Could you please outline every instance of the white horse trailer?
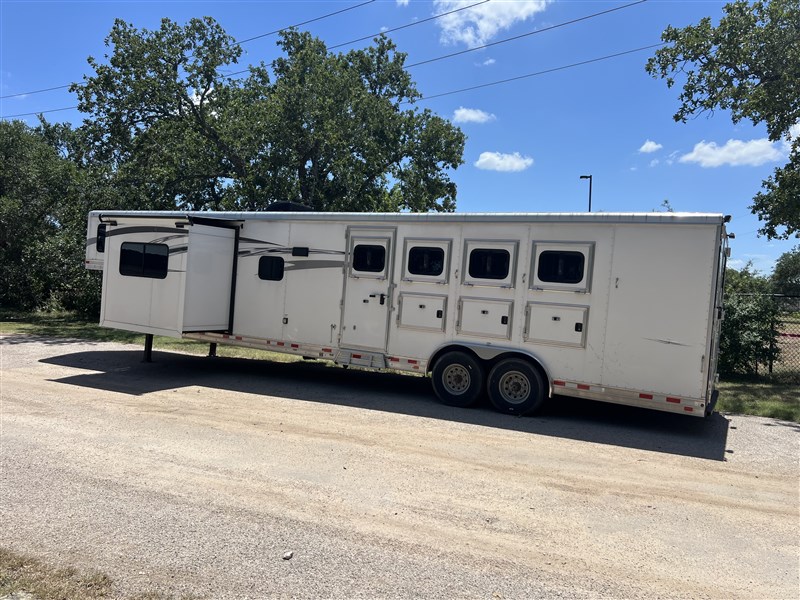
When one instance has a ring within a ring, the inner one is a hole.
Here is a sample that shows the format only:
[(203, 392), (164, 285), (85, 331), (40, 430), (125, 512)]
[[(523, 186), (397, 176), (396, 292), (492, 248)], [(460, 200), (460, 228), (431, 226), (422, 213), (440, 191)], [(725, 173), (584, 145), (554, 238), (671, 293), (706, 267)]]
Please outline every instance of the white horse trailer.
[(153, 334), (243, 346), (329, 360), (343, 365), (431, 374), (434, 391), (445, 404), (469, 406), (485, 392), (497, 410), (518, 415), (536, 409), (546, 397), (558, 394), (700, 416), (713, 411), (727, 241), (724, 216), (715, 214), (652, 213), (636, 214), (394, 214), (286, 212), (140, 212), (94, 211), (89, 214), (86, 267), (103, 270), (101, 326), (145, 333), (151, 348)]

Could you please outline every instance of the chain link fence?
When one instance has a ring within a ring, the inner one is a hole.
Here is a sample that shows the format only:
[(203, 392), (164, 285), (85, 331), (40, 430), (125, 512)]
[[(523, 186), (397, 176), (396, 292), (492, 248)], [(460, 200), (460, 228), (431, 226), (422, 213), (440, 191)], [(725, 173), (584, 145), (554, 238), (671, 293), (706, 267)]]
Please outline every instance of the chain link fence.
[(789, 373), (800, 374), (800, 295), (773, 295), (772, 299), (777, 304), (777, 316), (773, 324), (773, 329), (775, 333), (774, 341), (777, 351), (777, 358), (770, 360), (768, 364), (768, 373)]

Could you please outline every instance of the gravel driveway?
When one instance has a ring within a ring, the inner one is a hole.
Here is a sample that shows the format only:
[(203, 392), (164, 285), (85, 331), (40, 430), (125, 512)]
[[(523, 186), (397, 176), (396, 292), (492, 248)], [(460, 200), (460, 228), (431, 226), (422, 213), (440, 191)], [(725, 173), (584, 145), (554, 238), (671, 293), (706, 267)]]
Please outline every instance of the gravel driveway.
[(5, 335), (0, 346), (0, 545), (53, 562), (104, 572), (114, 579), (120, 596), (156, 591), (168, 595), (194, 594), (214, 598), (308, 597), (651, 598), (798, 598), (799, 582), (800, 506), (799, 492), (800, 426), (763, 418), (714, 415), (706, 420), (556, 397), (539, 416), (515, 418), (482, 407), (468, 410), (439, 406), (423, 378), (340, 369), (313, 363), (281, 364), (156, 352), (154, 364), (141, 363), (141, 349), (126, 345)]

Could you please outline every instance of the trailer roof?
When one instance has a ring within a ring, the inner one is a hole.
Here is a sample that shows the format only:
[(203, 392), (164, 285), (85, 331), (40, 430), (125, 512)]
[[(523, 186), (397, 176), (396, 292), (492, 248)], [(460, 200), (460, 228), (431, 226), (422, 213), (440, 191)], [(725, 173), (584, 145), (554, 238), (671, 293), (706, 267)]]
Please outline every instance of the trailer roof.
[(232, 221), (261, 220), (277, 221), (282, 220), (311, 221), (428, 222), (450, 223), (455, 222), (515, 222), (542, 223), (553, 222), (576, 223), (606, 223), (623, 224), (628, 223), (721, 224), (725, 218), (721, 213), (710, 213), (649, 212), (645, 213), (385, 213), (307, 212), (270, 212), (182, 211), (111, 211), (91, 211), (105, 218), (136, 217), (140, 218), (199, 219), (215, 219)]

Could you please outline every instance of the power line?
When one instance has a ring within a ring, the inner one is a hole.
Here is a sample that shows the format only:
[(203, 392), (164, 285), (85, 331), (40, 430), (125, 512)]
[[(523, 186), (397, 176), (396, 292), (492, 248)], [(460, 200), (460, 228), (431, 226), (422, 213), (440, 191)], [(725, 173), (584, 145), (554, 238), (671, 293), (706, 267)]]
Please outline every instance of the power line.
[[(438, 14), (428, 18), (411, 22), (406, 24), (377, 33), (340, 43), (332, 46), (328, 46), (327, 49), (331, 50), (352, 44), (361, 41), (375, 37), (375, 36), (404, 29), (425, 23), (458, 12), (472, 8), (490, 1), (491, 0), (482, 0), (482, 1), (450, 11)], [(225, 74), (225, 77), (231, 78), (237, 75), (248, 73), (250, 70), (249, 68)], [(268, 66), (273, 67), (276, 61), (272, 61)]]
[(78, 108), (77, 104), (76, 106), (64, 107), (63, 108), (51, 109), (16, 114), (0, 116), (0, 119), (8, 119), (26, 116), (33, 116), (41, 114), (48, 113), (70, 110)]
[[(313, 18), (302, 22), (269, 32), (234, 42), (225, 47), (243, 44), (258, 39), (279, 33), (295, 27), (299, 27), (353, 10), (375, 2), (378, 0), (367, 0), (358, 4)], [(24, 92), (0, 96), (0, 99), (6, 99), (31, 95), (51, 91), (68, 88), (74, 84), (74, 83), (56, 86)], [(68, 110), (69, 108), (55, 109), (39, 112), (52, 112), (58, 110)], [(38, 113), (26, 113), (29, 114), (40, 114)], [(485, 3), (490, 0), (484, 0)]]
[(72, 84), (68, 84), (57, 86), (41, 89), (31, 91), (0, 96), (0, 99), (5, 99), (17, 97), (21, 97), (40, 93), (62, 89), (69, 88)]
[(232, 45), (238, 45), (259, 39), (282, 32), (295, 27), (299, 27), (305, 25), (333, 16), (347, 12), (375, 2), (377, 0), (366, 0), (365, 2), (342, 9), (286, 27), (262, 34), (234, 42)]
[[(450, 91), (422, 97), (414, 101), (405, 101), (404, 104), (408, 104), (437, 98), (498, 85), (555, 72), (569, 69), (643, 51), (663, 46), (665, 42), (654, 44), (620, 52), (582, 61), (514, 77), (495, 81)], [(67, 110), (78, 108), (77, 106), (69, 107), (4, 116), (0, 118), (6, 119), (24, 116), (38, 115), (45, 113)]]
[(498, 45), (555, 29), (587, 20), (610, 13), (632, 7), (646, 2), (648, 0), (639, 0), (634, 2), (595, 13), (547, 27), (482, 45), (441, 56), (410, 64), (405, 66), (406, 69), (430, 63)]
[[(471, 52), (506, 43), (594, 18), (641, 4), (649, 0), (637, 0), (637, 1), (567, 21), (551, 26), (464, 50), (437, 57), (403, 66), (407, 69), (457, 56)], [(372, 3), (377, 0), (368, 0), (364, 2), (283, 28), (234, 42), (237, 45), (279, 33), (288, 29), (304, 25), (346, 12)], [(427, 22), (489, 2), (491, 0), (482, 0), (480, 2), (387, 30), (381, 33), (387, 33), (397, 31)], [(74, 84), (68, 84), (27, 92), (1, 96), (0, 99), (5, 99), (67, 88)], [(77, 106), (3, 116), (2, 119), (75, 109)], [(330, 50), (368, 39), (381, 34), (373, 34), (334, 45), (327, 48)], [(249, 68), (230, 73), (224, 76), (228, 78), (250, 72)], [(274, 60), (269, 65), (274, 66)]]
[[(523, 38), (594, 18), (613, 12), (632, 7), (648, 1), (649, 0), (638, 0), (634, 2), (581, 17), (544, 28), (535, 30), (472, 48), (428, 59), (415, 63), (404, 65), (403, 69), (408, 69), (413, 67), (438, 61), (494, 46)], [(350, 44), (367, 38), (372, 36), (365, 37), (328, 47), (329, 50)], [(226, 77), (231, 78), (237, 75), (248, 73), (251, 69), (244, 69), (225, 74)], [(425, 21), (419, 21), (402, 26), (389, 31), (393, 31), (414, 25)], [(456, 11), (449, 13), (443, 13), (427, 19), (428, 20), (439, 18)], [(485, 0), (481, 2), (457, 10), (470, 8), (489, 1)], [(276, 61), (273, 61), (267, 66), (274, 67)]]
[[(541, 75), (564, 70), (584, 65), (598, 62), (658, 47), (665, 45), (666, 41), (659, 43), (634, 49), (574, 63), (523, 75), (496, 81), (433, 95), (429, 96), (424, 96), (416, 101), (429, 100), (437, 98), (460, 93), (493, 86)], [(409, 100), (405, 103), (412, 103)]]
[(379, 35), (397, 31), (425, 23), (452, 14), (484, 4), (491, 0), (482, 0), (480, 2), (435, 15), (427, 18), (411, 22), (404, 25), (389, 29), (373, 34), (365, 36), (331, 46), (327, 47), (330, 50), (345, 46), (361, 41), (367, 40)]

